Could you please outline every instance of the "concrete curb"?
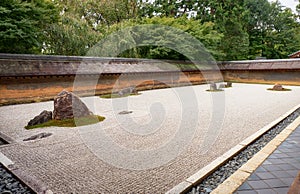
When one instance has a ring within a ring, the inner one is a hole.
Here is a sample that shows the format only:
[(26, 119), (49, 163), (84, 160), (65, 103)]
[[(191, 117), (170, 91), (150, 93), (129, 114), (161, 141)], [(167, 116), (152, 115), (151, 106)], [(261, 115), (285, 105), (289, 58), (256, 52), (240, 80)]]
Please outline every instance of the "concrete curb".
[[(247, 146), (253, 142), (273, 127), (292, 113), (299, 108), (300, 108), (300, 104), (299, 104), (278, 118), (255, 133), (247, 138), (231, 149), (197, 172), (174, 187), (170, 190), (165, 193), (172, 194), (185, 193), (192, 187), (197, 185), (207, 177), (218, 168), (247, 147)], [(245, 164), (241, 167), (243, 170), (240, 169), (233, 174), (214, 190), (212, 193), (231, 193), (230, 191), (234, 192), (243, 182), (245, 180), (251, 175), (249, 171), (253, 172), (271, 153), (275, 150), (280, 143), (286, 139), (289, 135), (300, 123), (300, 116), (295, 121), (288, 126), (278, 135), (264, 147), (261, 151), (256, 154)], [(244, 166), (249, 163), (251, 163), (247, 166)], [(235, 190), (232, 191), (233, 187)]]
[(53, 192), (46, 187), (45, 184), (31, 176), (23, 172), (15, 165), (13, 161), (12, 161), (1, 152), (0, 153), (0, 163), (11, 173), (21, 182), (27, 186), (32, 192), (40, 194), (53, 194)]

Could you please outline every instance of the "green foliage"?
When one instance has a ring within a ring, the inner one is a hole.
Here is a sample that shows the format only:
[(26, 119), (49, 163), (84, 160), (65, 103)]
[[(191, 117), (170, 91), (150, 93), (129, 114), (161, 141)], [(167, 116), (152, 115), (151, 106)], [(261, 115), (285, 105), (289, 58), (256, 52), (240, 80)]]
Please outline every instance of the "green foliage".
[(41, 0), (1, 0), (0, 3), (0, 52), (9, 53), (40, 53), (42, 50), (46, 35), (46, 31), (51, 24), (57, 22), (58, 18), (58, 11), (54, 5), (51, 1)]
[[(138, 25), (165, 25), (180, 29), (198, 39), (211, 54), (218, 60), (234, 60), (253, 59), (257, 57), (276, 58), (286, 58), (290, 54), (300, 49), (300, 0), (297, 9), (297, 14), (292, 13), (290, 9), (286, 9), (277, 1), (271, 3), (267, 0), (228, 0), (224, 1), (212, 0), (170, 0), (166, 1), (160, 0), (75, 0), (1, 0), (0, 5), (0, 52), (11, 53), (37, 53), (63, 55), (84, 55), (98, 42), (105, 39), (110, 34), (126, 27), (132, 27)], [(158, 46), (146, 46), (147, 40), (141, 36), (151, 38), (155, 42), (167, 45), (174, 49), (175, 44), (166, 40), (172, 38), (183, 41), (180, 34), (166, 34), (158, 29), (154, 29), (149, 32), (140, 32), (136, 35), (128, 34), (118, 35), (114, 37), (117, 44), (115, 50), (106, 50), (113, 54), (117, 49), (143, 42), (145, 46), (134, 48), (129, 48), (119, 55), (123, 57), (136, 57), (166, 59), (186, 59), (187, 57), (169, 48)], [(193, 47), (185, 44), (185, 51)], [(132, 36), (131, 41), (126, 38)], [(190, 53), (196, 53), (192, 49)]]
[(250, 37), (250, 45), (249, 58), (252, 59), (258, 56), (269, 58), (287, 58), (288, 55), (300, 49), (299, 32), (299, 24), (296, 19), (296, 16), (292, 13), (290, 9), (284, 9), (278, 1), (270, 3), (266, 0), (249, 0), (246, 2), (246, 6), (250, 11), (250, 15), (248, 24), (247, 31)]
[(51, 120), (47, 122), (40, 124), (32, 126), (26, 126), (25, 129), (30, 129), (48, 127), (54, 126), (61, 127), (72, 127), (88, 125), (97, 123), (102, 121), (106, 118), (101, 116), (95, 115), (90, 115), (92, 116), (81, 117), (74, 119), (55, 120)]
[(45, 53), (49, 54), (70, 55), (82, 56), (85, 55), (89, 48), (98, 42), (102, 35), (98, 33), (89, 26), (86, 21), (75, 18), (66, 14), (62, 16), (61, 22), (53, 25), (49, 28), (48, 33), (48, 44)]
[[(174, 42), (169, 40), (176, 40), (183, 43), (185, 36), (182, 36), (181, 32), (175, 29), (178, 29), (191, 35), (200, 41), (210, 53), (217, 57), (223, 54), (217, 51), (217, 47), (223, 35), (219, 33), (214, 29), (214, 24), (210, 22), (205, 23), (201, 24), (198, 20), (190, 19), (183, 17), (176, 18), (168, 17), (153, 17), (151, 18), (145, 18), (138, 20), (131, 20), (127, 21), (111, 26), (110, 30), (108, 34), (114, 33), (121, 29), (128, 27), (143, 25), (157, 25), (157, 27), (154, 26), (150, 31), (147, 31), (142, 28), (133, 28), (134, 33), (133, 38), (130, 42), (126, 42), (131, 34), (117, 34), (118, 37), (114, 37), (112, 42), (118, 43), (117, 47), (122, 47), (122, 44), (145, 45), (141, 47), (128, 50), (118, 55), (124, 57), (134, 57), (158, 59), (177, 59), (182, 60), (187, 58), (172, 48), (176, 48), (181, 46), (186, 48), (178, 48), (178, 50), (184, 50), (188, 53), (196, 52), (190, 48), (193, 45), (174, 45)], [(160, 25), (173, 27), (174, 31), (170, 32), (164, 32), (164, 29), (159, 27)], [(168, 45), (169, 48), (160, 46), (161, 45)], [(127, 33), (133, 33), (132, 31)]]

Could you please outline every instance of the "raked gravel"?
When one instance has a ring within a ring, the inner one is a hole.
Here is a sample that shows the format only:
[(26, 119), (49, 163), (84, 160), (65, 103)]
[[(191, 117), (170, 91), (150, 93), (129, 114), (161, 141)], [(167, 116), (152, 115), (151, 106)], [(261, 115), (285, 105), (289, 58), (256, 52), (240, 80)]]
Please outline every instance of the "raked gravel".
[[(0, 107), (0, 131), (15, 140), (14, 144), (0, 146), (0, 151), (17, 165), (20, 171), (38, 182), (42, 183), (55, 193), (122, 193), (126, 192), (155, 193), (161, 193), (169, 190), (254, 133), (279, 117), (300, 103), (300, 87), (288, 86), (293, 91), (281, 92), (268, 91), (269, 85), (233, 84), (233, 88), (227, 88), (222, 92), (205, 92), (209, 85), (203, 85), (147, 91), (141, 92), (141, 95), (127, 97), (122, 99), (102, 99), (98, 97), (82, 98), (89, 108), (96, 114), (106, 117), (105, 121), (92, 125), (74, 128), (62, 128), (54, 127), (30, 130), (25, 130), (24, 127), (28, 121), (44, 110), (53, 110), (53, 102), (46, 102)], [(37, 140), (23, 142), (22, 140), (42, 132), (53, 133), (49, 137)], [(118, 115), (120, 111), (132, 111), (132, 114)]]

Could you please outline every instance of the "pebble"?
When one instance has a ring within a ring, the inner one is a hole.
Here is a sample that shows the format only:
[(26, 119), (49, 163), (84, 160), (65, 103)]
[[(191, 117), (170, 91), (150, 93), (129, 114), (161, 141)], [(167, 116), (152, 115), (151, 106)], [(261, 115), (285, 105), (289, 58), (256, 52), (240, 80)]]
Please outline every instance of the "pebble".
[(197, 194), (208, 194), (210, 193), (237, 170), (245, 163), (255, 154), (259, 151), (270, 141), (299, 116), (300, 116), (300, 107), (286, 118), (272, 128), (266, 133), (264, 135), (248, 146), (241, 152), (219, 168), (195, 187), (192, 187), (188, 194), (196, 193)]
[(0, 164), (0, 194), (29, 194), (34, 193), (34, 192), (30, 190), (27, 186), (22, 183), (16, 178), (8, 171), (4, 168), (2, 164)]

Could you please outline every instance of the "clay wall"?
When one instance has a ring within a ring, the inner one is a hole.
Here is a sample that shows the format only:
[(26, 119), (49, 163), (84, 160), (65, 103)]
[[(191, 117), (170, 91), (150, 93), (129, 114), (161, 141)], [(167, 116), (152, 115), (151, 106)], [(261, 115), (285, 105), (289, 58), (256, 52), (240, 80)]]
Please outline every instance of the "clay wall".
[(166, 67), (165, 63), (184, 64), (190, 65), (192, 62), (184, 61), (162, 61), (143, 59), (126, 59), (94, 58), (76, 57), (54, 56), (16, 55), (0, 54), (0, 105), (30, 102), (35, 102), (53, 99), (54, 96), (64, 89), (70, 91), (76, 90), (76, 93), (82, 96), (97, 95), (114, 92), (122, 88), (130, 86), (136, 86), (138, 90), (145, 90), (169, 87), (175, 87), (196, 84), (203, 84), (212, 81), (216, 82), (225, 81), (251, 83), (265, 83), (269, 84), (280, 83), (284, 85), (300, 85), (300, 59), (278, 60), (235, 61), (218, 63), (218, 67), (213, 69), (205, 68), (200, 70), (190, 69), (190, 66), (185, 67), (180, 70), (171, 66)]

